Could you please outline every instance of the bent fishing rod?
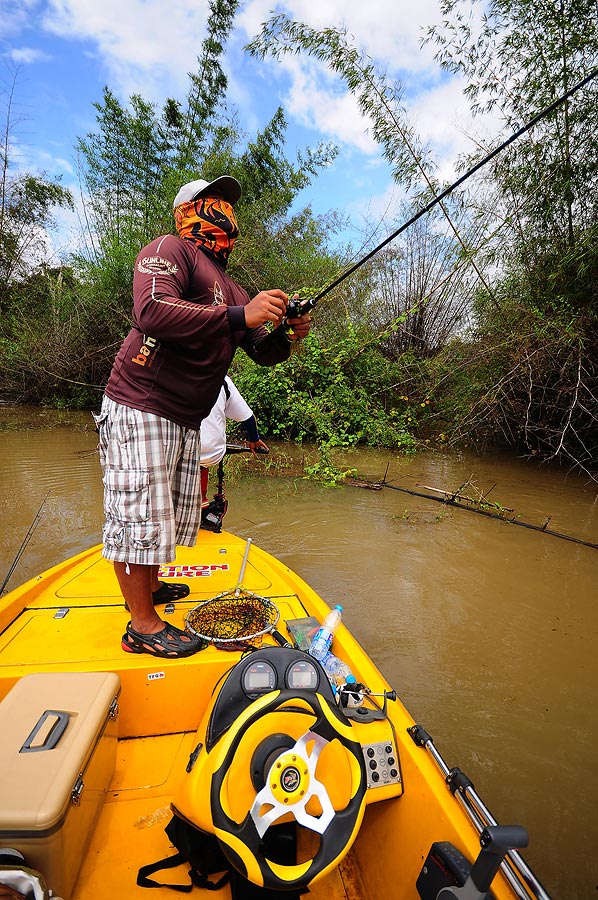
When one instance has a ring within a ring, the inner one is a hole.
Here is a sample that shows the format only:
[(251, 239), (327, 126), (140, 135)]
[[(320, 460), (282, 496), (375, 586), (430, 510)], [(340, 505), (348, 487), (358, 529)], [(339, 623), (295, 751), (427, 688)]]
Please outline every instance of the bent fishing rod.
[(597, 67), (584, 78), (534, 116), (529, 122), (520, 128), (428, 203), (379, 244), (341, 274), (312, 298), (302, 299), (292, 297), (287, 304), (286, 318), (299, 317), (306, 314), (312, 310), (319, 300), (325, 296), (398, 236), (438, 204), (511, 144), (531, 129), (541, 120), (552, 113), (568, 99), (598, 75)]

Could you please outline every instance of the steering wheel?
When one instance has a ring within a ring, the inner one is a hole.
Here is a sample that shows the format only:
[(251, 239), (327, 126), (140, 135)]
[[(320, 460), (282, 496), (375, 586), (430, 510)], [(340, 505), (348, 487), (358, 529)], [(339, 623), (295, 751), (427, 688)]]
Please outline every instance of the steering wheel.
[[(305, 691), (280, 690), (265, 695), (252, 703), (235, 722), (222, 738), (218, 750), (219, 767), (212, 775), (210, 792), (211, 814), (214, 831), (226, 856), (235, 869), (252, 883), (273, 890), (306, 889), (310, 883), (326, 874), (345, 856), (356, 838), (365, 808), (366, 774), (361, 746), (353, 736), (352, 727), (335, 706), (319, 694)], [(290, 748), (284, 747), (269, 766), (264, 785), (257, 793), (243, 820), (237, 823), (226, 811), (229, 806), (226, 783), (234, 756), (252, 724), (272, 713), (313, 715), (316, 721)], [(290, 813), (300, 825), (320, 834), (319, 848), (312, 858), (295, 865), (286, 865), (266, 859), (262, 839), (270, 825)], [(321, 751), (335, 739), (344, 747), (350, 773), (349, 800), (344, 809), (335, 810), (326, 785), (315, 776)], [(321, 816), (314, 816), (305, 808), (313, 797), (321, 808)]]

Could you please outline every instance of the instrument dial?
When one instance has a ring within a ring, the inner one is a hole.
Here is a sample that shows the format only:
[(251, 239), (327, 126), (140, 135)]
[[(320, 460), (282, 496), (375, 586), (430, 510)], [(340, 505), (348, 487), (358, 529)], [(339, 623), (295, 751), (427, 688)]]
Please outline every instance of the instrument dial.
[(315, 691), (319, 683), (319, 676), (318, 671), (314, 663), (307, 659), (300, 659), (294, 661), (289, 667), (286, 672), (286, 684), (289, 689), (300, 690), (308, 690)]
[(277, 677), (274, 667), (268, 661), (258, 661), (247, 666), (243, 673), (242, 680), (242, 685), (244, 693), (249, 697), (253, 699), (262, 694), (268, 693), (276, 689)]

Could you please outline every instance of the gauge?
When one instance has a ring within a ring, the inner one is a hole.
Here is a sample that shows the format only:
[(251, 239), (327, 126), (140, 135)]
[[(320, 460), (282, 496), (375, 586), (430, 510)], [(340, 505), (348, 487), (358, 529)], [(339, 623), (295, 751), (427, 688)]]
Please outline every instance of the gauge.
[(308, 690), (316, 691), (319, 683), (319, 675), (315, 664), (308, 660), (299, 659), (290, 665), (286, 673), (286, 681), (289, 689)]
[(276, 688), (276, 683), (277, 679), (275, 670), (269, 662), (263, 661), (258, 661), (247, 666), (243, 673), (242, 680), (242, 686), (244, 691), (247, 696), (254, 697), (272, 691)]

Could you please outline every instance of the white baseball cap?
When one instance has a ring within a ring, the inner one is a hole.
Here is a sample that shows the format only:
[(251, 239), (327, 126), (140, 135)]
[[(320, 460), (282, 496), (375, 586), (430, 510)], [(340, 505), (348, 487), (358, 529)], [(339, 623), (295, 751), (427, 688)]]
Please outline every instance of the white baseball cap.
[(198, 179), (190, 182), (182, 186), (175, 197), (173, 204), (173, 209), (181, 204), (187, 202), (194, 200), (206, 192), (208, 188), (217, 187), (222, 195), (224, 200), (233, 205), (239, 200), (242, 190), (240, 183), (233, 176), (223, 175), (210, 182), (202, 179)]

